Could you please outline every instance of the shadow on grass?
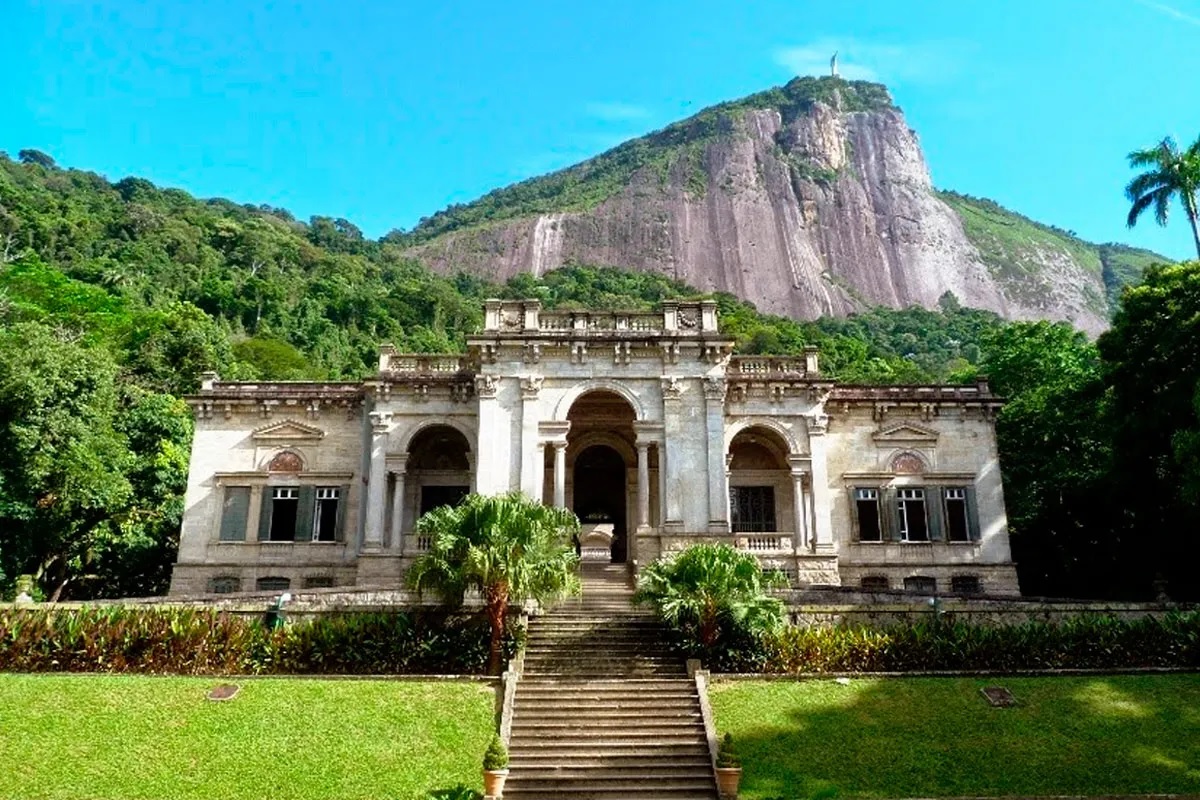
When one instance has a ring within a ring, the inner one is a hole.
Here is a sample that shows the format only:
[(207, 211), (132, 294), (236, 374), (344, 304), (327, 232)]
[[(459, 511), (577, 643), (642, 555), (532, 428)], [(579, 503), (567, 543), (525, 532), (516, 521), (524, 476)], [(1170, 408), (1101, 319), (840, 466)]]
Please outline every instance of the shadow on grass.
[[(1200, 781), (1200, 675), (968, 679), (855, 679), (845, 686), (830, 680), (790, 682), (732, 682), (713, 686), (712, 699), (719, 731), (734, 733), (745, 770), (741, 796), (746, 800), (809, 798), (836, 788), (838, 797), (902, 797), (906, 796), (1199, 793)], [(1001, 685), (1013, 691), (1019, 705), (1008, 709), (991, 707), (979, 692), (982, 686)]]

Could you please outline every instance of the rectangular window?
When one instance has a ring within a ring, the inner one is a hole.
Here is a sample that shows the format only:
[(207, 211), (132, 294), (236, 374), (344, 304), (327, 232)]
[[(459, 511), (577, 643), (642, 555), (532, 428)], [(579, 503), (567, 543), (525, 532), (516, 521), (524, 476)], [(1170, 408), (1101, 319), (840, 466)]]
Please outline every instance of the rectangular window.
[(966, 542), (970, 540), (966, 491), (964, 488), (946, 488), (944, 496), (947, 532), (948, 540), (954, 542)]
[(296, 525), (299, 503), (299, 488), (273, 488), (272, 493), (272, 505), (269, 537), (269, 541), (294, 541), (296, 536)]
[(951, 577), (951, 591), (960, 594), (980, 594), (982, 591), (981, 582), (978, 576), (970, 575), (956, 575)]
[(857, 488), (854, 492), (854, 499), (858, 522), (859, 534), (859, 540), (866, 542), (877, 542), (882, 541), (882, 533), (879, 509), (879, 491), (875, 488)]
[(219, 594), (234, 593), (240, 591), (241, 583), (240, 578), (233, 576), (218, 576), (210, 579), (209, 584), (209, 592), (215, 594)]
[(334, 580), (332, 576), (308, 576), (303, 579), (303, 587), (306, 589), (313, 589), (330, 588), (334, 587)]
[(739, 486), (730, 488), (731, 522), (733, 532), (773, 532), (777, 530), (775, 517), (774, 486)]
[(925, 503), (924, 490), (919, 488), (899, 489), (898, 496), (898, 522), (902, 540), (912, 542), (923, 542), (929, 540), (929, 536)]
[(421, 487), (419, 514), (423, 514), (435, 508), (443, 506), (458, 506), (469, 492), (469, 486), (439, 485), (427, 485)]
[(336, 541), (337, 535), (338, 505), (340, 501), (340, 490), (335, 487), (317, 487), (316, 492), (314, 523), (312, 533), (312, 541), (319, 542), (329, 542)]
[(935, 578), (926, 576), (913, 576), (904, 578), (904, 587), (905, 591), (923, 594), (932, 594), (936, 593), (937, 586)]
[(890, 584), (889, 579), (885, 576), (865, 576), (861, 578), (860, 585), (861, 589), (865, 591), (877, 591), (890, 589)]
[(256, 589), (259, 591), (285, 591), (289, 589), (290, 585), (290, 579), (283, 577), (266, 577), (258, 578), (256, 582)]

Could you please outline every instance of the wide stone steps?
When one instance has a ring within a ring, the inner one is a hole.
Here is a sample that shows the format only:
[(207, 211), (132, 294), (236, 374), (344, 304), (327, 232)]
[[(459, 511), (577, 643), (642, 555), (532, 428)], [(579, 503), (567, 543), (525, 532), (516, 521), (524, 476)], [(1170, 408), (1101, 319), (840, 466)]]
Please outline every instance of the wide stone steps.
[(505, 800), (651, 800), (717, 800), (702, 716), (694, 682), (686, 678), (683, 659), (672, 651), (661, 627), (651, 613), (632, 607), (625, 568), (584, 564), (584, 598), (560, 606), (531, 620), (524, 656), (524, 673), (517, 684), (510, 740), (510, 775), (504, 791)]

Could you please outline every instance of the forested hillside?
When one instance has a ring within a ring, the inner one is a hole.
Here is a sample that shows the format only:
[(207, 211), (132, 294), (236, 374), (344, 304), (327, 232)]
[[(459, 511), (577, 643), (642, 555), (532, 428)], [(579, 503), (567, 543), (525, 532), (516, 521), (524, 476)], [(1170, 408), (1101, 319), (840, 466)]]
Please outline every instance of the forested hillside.
[[(535, 278), (525, 273), (497, 286), (466, 275), (437, 276), (405, 257), (396, 243), (370, 241), (349, 221), (318, 216), (301, 223), (284, 210), (200, 199), (132, 177), (113, 183), (93, 173), (58, 168), (46, 155), (25, 150), (19, 162), (0, 155), (0, 598), (20, 573), (34, 573), (45, 596), (86, 597), (154, 594), (165, 589), (177, 539), (191, 432), (191, 415), (179, 397), (195, 389), (200, 373), (211, 368), (231, 378), (289, 379), (362, 378), (371, 373), (381, 341), (412, 351), (456, 351), (481, 321), (480, 302), (487, 296), (540, 297), (548, 306), (647, 307), (663, 298), (695, 296), (696, 290), (658, 275), (574, 265)], [(995, 314), (961, 307), (954, 295), (943, 295), (937, 311), (874, 309), (846, 318), (804, 322), (763, 315), (731, 295), (717, 294), (723, 328), (746, 353), (792, 353), (815, 343), (827, 373), (847, 381), (913, 382), (972, 379), (981, 368), (996, 373), (998, 387), (1015, 400), (1001, 417), (1000, 434), (1015, 552), (1027, 590), (1053, 594), (1145, 596), (1156, 572), (1172, 579), (1184, 553), (1162, 526), (1162, 507), (1181, 520), (1196, 519), (1200, 430), (1191, 404), (1200, 362), (1199, 266), (1152, 272), (1146, 301), (1101, 342), (1125, 342), (1146, 367), (1135, 370), (1122, 356), (1126, 345), (1108, 344), (1103, 359), (1088, 339), (1059, 323), (1004, 323)], [(1136, 515), (1111, 508), (1122, 464), (1136, 464), (1160, 481), (1147, 489), (1169, 499)], [(1111, 556), (1139, 536), (1153, 514), (1166, 559), (1142, 550), (1114, 573)], [(1126, 435), (1139, 397), (1134, 381), (1160, 382), (1171, 408), (1139, 407), (1136, 418), (1154, 429)], [(1179, 313), (1163, 321), (1146, 310), (1173, 302)], [(1160, 355), (1168, 360), (1158, 372), (1147, 372)], [(1158, 326), (1149, 340), (1140, 336), (1146, 325)]]

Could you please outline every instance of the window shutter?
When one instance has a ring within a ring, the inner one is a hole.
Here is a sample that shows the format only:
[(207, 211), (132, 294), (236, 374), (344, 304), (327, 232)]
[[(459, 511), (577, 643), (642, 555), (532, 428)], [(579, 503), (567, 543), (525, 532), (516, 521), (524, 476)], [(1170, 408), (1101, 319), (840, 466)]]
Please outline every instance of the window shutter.
[(893, 541), (899, 541), (901, 537), (899, 518), (899, 509), (896, 488), (888, 486), (880, 491), (880, 513), (883, 539)]
[(859, 487), (848, 487), (849, 512), (851, 523), (852, 540), (857, 541), (861, 540), (861, 530), (858, 513), (858, 508), (856, 496), (856, 492)]
[(943, 541), (945, 537), (944, 510), (945, 506), (943, 486), (925, 486), (925, 502), (927, 513), (929, 537), (930, 541)]
[(979, 541), (981, 538), (981, 530), (975, 488), (972, 484), (964, 488), (965, 490), (967, 517), (968, 536), (971, 541)]
[(351, 485), (345, 484), (340, 487), (336, 516), (334, 537), (335, 541), (345, 541), (344, 528), (347, 506), (348, 508)]
[(311, 542), (313, 538), (316, 490), (315, 486), (299, 486), (295, 533), (295, 542)]
[(219, 537), (220, 541), (245, 541), (248, 518), (250, 487), (225, 487)]
[(258, 530), (258, 541), (268, 541), (271, 527), (271, 519), (274, 505), (272, 487), (265, 486), (260, 488), (262, 495), (261, 507)]

